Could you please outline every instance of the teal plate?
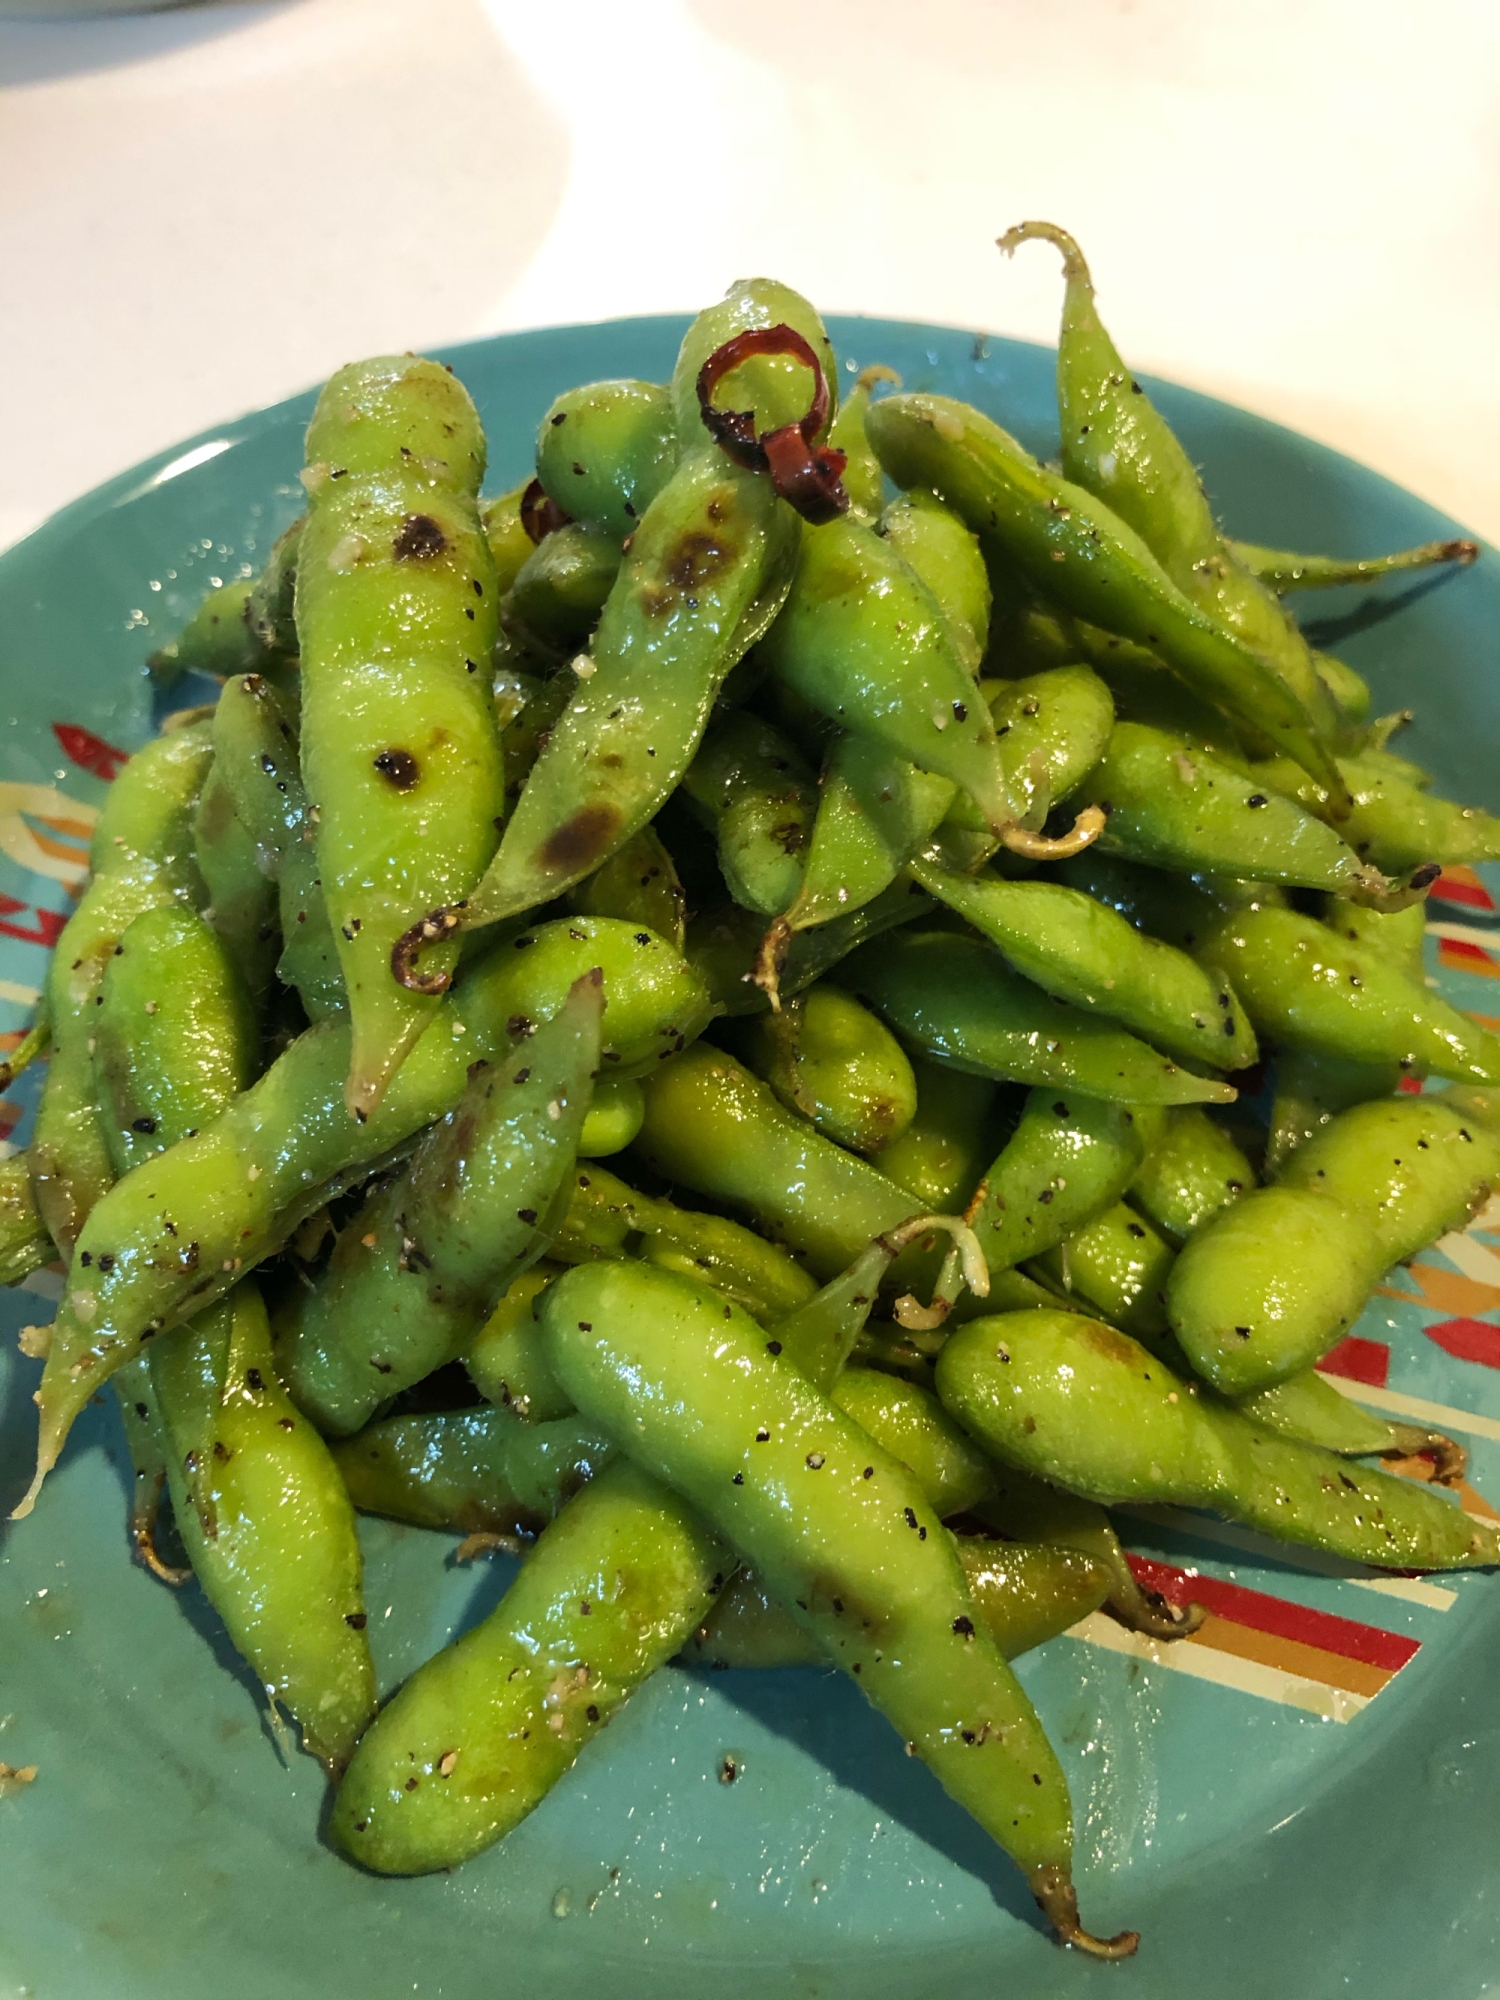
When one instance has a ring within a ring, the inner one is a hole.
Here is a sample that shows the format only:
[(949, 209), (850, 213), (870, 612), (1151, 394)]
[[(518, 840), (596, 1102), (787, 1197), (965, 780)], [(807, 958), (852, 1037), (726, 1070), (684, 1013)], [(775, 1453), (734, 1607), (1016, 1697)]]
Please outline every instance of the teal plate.
[[(0, 2000), (584, 2000), (606, 1984), (615, 2000), (688, 2000), (715, 1988), (740, 2000), (927, 2000), (964, 1986), (1025, 2000), (1102, 1988), (1146, 1999), (1406, 2000), (1419, 1991), (1465, 2000), (1500, 1989), (1500, 1588), (1492, 1578), (1377, 1579), (1304, 1564), (1185, 1516), (1128, 1523), (1143, 1561), (1194, 1571), (1216, 1607), (1213, 1640), (1148, 1659), (1100, 1621), (1028, 1658), (1021, 1670), (1067, 1765), (1076, 1803), (1083, 1912), (1093, 1929), (1141, 1928), (1140, 1957), (1106, 1971), (1050, 1944), (1005, 1862), (845, 1682), (832, 1673), (659, 1674), (510, 1840), (454, 1874), (399, 1882), (362, 1875), (321, 1842), (324, 1790), (316, 1766), (272, 1740), (256, 1690), (196, 1591), (169, 1592), (129, 1563), (122, 1524), (128, 1472), (112, 1406), (89, 1410), (31, 1520), (8, 1529), (0, 1562), (0, 1760), (40, 1768), (34, 1785), (0, 1801)], [(79, 871), (87, 827), (117, 763), (155, 724), (142, 656), (180, 623), (208, 581), (255, 565), (297, 509), (307, 395), (225, 426), (98, 489), (1, 558), (4, 742), (0, 754), (0, 1030), (20, 1028)], [(1454, 795), (1500, 807), (1500, 558), (1458, 575), (1307, 601), (1321, 633), (1371, 679), (1381, 707), (1419, 708), (1405, 747)], [(1383, 1407), (1439, 1405), (1472, 1448), (1475, 1481), (1500, 1496), (1500, 1240), (1479, 1228), (1391, 1279), (1340, 1358), (1348, 1387)], [(1159, 391), (1234, 533), (1286, 545), (1363, 554), (1458, 531), (1431, 508), (1327, 449), (1213, 401), (1161, 384)], [(524, 473), (538, 417), (561, 388), (602, 375), (666, 376), (682, 322), (664, 317), (506, 336), (451, 352), (486, 421), (497, 488)], [(831, 326), (847, 367), (885, 361), (908, 383), (970, 398), (1045, 452), (1056, 440), (1049, 351), (915, 324), (849, 318)], [(455, 1569), (448, 1537), (366, 1522), (371, 1637), (386, 1690), (496, 1601), (508, 1568)], [(1461, 1006), (1500, 1014), (1500, 876), (1444, 878), (1431, 969)], [(16, 1357), (14, 1329), (50, 1315), (55, 1277), (5, 1297), (0, 1500), (12, 1505), (30, 1470), (36, 1366)], [(3, 1118), (22, 1144), (37, 1078), (25, 1076)]]

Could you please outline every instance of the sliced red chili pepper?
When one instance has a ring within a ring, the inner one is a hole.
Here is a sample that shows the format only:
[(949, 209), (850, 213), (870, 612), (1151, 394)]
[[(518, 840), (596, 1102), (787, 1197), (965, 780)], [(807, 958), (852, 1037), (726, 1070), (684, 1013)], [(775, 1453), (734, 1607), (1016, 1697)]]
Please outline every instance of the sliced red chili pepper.
[(569, 516), (544, 490), (539, 479), (533, 479), (524, 490), (519, 505), (519, 512), (521, 523), (530, 540), (538, 545), (549, 535), (572, 522), (573, 517)]
[[(819, 357), (805, 338), (785, 323), (765, 328), (746, 329), (721, 345), (703, 362), (696, 387), (704, 424), (721, 448), (738, 463), (752, 470), (769, 470), (774, 488), (802, 517), (817, 525), (830, 521), (849, 509), (849, 498), (840, 481), (848, 459), (843, 452), (814, 443), (829, 422), (831, 393)], [(720, 410), (712, 402), (713, 391), (722, 377), (756, 354), (788, 354), (812, 370), (815, 392), (804, 418), (756, 436), (753, 411)]]

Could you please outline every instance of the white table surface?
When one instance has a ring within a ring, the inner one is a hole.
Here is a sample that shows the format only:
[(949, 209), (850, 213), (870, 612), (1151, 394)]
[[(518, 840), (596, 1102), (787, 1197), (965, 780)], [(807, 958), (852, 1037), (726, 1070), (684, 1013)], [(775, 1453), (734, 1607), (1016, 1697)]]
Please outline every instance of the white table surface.
[(0, 545), (100, 479), (196, 430), (309, 384), (354, 355), (557, 321), (700, 305), (752, 269), (783, 275), (820, 303), (1052, 339), (1061, 292), (1055, 256), (1038, 245), (1006, 265), (990, 246), (1003, 226), (1039, 214), (1071, 226), (1091, 257), (1105, 314), (1127, 358), (1297, 426), (1366, 461), (1500, 540), (1500, 370), (1496, 370), (1499, 6), (1484, 0), (837, 0), (282, 0), (81, 22), (0, 24)]

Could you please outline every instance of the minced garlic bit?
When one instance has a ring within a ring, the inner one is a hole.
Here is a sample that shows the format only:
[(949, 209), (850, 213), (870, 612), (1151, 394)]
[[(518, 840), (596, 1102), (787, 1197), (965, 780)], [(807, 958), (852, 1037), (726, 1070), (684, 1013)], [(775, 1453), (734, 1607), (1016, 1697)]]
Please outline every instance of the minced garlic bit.
[(21, 1790), (32, 1783), (38, 1775), (38, 1766), (13, 1767), (7, 1763), (0, 1762), (0, 1798)]

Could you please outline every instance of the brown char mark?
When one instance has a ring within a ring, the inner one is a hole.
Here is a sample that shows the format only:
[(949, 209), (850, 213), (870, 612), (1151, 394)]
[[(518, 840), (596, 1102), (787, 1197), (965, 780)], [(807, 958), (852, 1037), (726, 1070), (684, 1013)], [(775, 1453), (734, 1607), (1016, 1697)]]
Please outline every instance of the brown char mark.
[(542, 864), (549, 869), (585, 871), (604, 859), (616, 837), (622, 817), (618, 806), (598, 799), (582, 806), (550, 835), (539, 853)]
[(424, 560), (443, 555), (449, 546), (447, 537), (441, 525), (430, 515), (414, 512), (404, 518), (393, 542), (393, 554), (397, 560)]

